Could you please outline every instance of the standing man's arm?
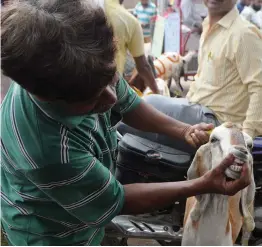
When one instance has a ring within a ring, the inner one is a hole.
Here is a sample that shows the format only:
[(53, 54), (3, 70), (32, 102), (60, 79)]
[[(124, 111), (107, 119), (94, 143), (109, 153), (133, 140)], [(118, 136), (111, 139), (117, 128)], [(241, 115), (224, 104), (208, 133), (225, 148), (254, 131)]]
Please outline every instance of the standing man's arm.
[(151, 68), (145, 56), (144, 49), (144, 41), (142, 28), (137, 20), (135, 20), (133, 24), (133, 31), (130, 35), (130, 40), (128, 44), (128, 48), (134, 59), (136, 64), (136, 68), (138, 72), (138, 73), (141, 77), (146, 85), (147, 86), (155, 93), (158, 93), (158, 88)]
[(236, 60), (238, 71), (240, 75), (242, 82), (247, 85), (247, 89), (250, 97), (249, 105), (246, 114), (246, 118), (243, 124), (243, 130), (248, 134), (253, 137), (260, 135), (262, 135), (262, 108), (261, 104), (262, 94), (262, 34), (258, 29), (254, 27), (250, 27), (249, 30), (241, 34), (241, 38), (237, 48), (236, 55)]

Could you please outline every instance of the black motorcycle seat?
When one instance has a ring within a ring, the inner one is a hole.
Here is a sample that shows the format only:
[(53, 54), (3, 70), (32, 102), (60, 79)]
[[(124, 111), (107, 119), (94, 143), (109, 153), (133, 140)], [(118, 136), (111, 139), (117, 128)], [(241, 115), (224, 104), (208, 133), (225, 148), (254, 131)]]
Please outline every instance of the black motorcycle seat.
[(147, 162), (158, 163), (163, 163), (171, 166), (176, 167), (180, 170), (181, 168), (188, 169), (192, 160), (191, 155), (182, 151), (148, 140), (131, 134), (126, 134), (122, 139), (119, 144), (119, 149), (127, 153), (129, 152), (133, 157), (134, 154), (144, 156), (144, 160)]

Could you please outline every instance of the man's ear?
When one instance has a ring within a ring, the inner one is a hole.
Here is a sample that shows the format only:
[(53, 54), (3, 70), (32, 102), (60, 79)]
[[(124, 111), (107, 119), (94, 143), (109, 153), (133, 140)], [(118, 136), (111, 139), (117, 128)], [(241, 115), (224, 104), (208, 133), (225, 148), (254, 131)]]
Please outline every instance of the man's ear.
[[(197, 152), (192, 162), (187, 174), (189, 180), (201, 177), (202, 176), (211, 168), (212, 160), (212, 156), (210, 147), (209, 143), (200, 147)], [(197, 221), (198, 221), (203, 212), (206, 210), (210, 201), (211, 197), (209, 194), (204, 194), (206, 195), (201, 195), (195, 196), (197, 202), (194, 209), (191, 214), (191, 220), (196, 222)]]
[(253, 159), (250, 155), (250, 169), (251, 169), (250, 173), (251, 177), (251, 181), (250, 185), (241, 191), (241, 207), (243, 215), (242, 239), (242, 245), (248, 245), (248, 240), (251, 234), (255, 227), (254, 216), (254, 203), (256, 186), (255, 185), (253, 170)]
[(253, 141), (252, 137), (247, 134), (248, 133), (242, 132), (244, 137), (244, 139), (248, 148), (251, 150), (253, 147)]

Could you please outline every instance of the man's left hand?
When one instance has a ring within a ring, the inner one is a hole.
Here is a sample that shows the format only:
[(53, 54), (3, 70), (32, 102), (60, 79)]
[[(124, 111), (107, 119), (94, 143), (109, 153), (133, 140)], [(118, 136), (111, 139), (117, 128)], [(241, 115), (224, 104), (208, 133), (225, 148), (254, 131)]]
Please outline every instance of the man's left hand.
[(209, 140), (209, 134), (206, 132), (213, 129), (215, 125), (211, 124), (201, 123), (188, 127), (190, 128), (186, 129), (185, 136), (185, 140), (192, 146), (196, 148), (208, 142)]

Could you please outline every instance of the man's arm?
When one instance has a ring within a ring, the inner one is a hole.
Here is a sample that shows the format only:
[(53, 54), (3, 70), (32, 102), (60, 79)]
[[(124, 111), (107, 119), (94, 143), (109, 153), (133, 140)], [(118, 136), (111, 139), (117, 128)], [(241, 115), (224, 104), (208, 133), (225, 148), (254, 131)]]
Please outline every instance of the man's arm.
[(145, 56), (146, 55), (143, 55), (139, 57), (134, 57), (135, 62), (136, 64), (136, 68), (138, 72), (139, 76), (141, 76), (141, 77), (146, 85), (147, 86), (151, 89), (153, 93), (159, 93), (159, 90), (150, 65), (149, 64)]
[(130, 126), (139, 130), (149, 132), (164, 134), (174, 138), (174, 139), (178, 138), (186, 141), (193, 146), (196, 147), (207, 142), (209, 138), (209, 136), (205, 131), (212, 129), (214, 126), (211, 124), (201, 124), (192, 126), (174, 119), (162, 113), (150, 105), (146, 103), (142, 100), (138, 106), (134, 109), (125, 114), (124, 115), (124, 122)]
[(137, 20), (133, 20), (133, 23), (132, 32), (130, 35), (130, 40), (128, 43), (128, 48), (135, 61), (136, 65), (136, 68), (139, 74), (147, 86), (149, 86), (151, 90), (155, 93), (158, 93), (158, 89), (153, 73), (149, 64), (146, 59), (144, 52), (144, 41), (142, 28)]
[(262, 135), (262, 109), (261, 105), (262, 93), (262, 34), (258, 29), (254, 27), (250, 27), (249, 30), (241, 34), (241, 38), (237, 48), (236, 55), (236, 62), (239, 73), (243, 83), (247, 85), (247, 89), (250, 97), (248, 108), (246, 114), (246, 118), (243, 124), (243, 130), (248, 134), (253, 137), (260, 135)]
[(24, 172), (25, 176), (50, 198), (63, 208), (74, 217), (91, 227), (102, 227), (109, 223), (117, 214), (131, 214), (148, 213), (154, 210), (164, 208), (179, 199), (205, 193), (214, 193), (233, 194), (245, 187), (250, 183), (247, 169), (243, 169), (242, 177), (234, 182), (227, 183), (224, 172), (227, 167), (233, 164), (234, 157), (229, 157), (219, 166), (204, 176), (190, 181), (163, 183), (139, 184), (121, 185), (104, 165), (84, 150), (74, 147), (78, 153), (78, 157), (67, 164), (53, 164), (37, 169)]
[(112, 111), (115, 111), (121, 114), (125, 123), (133, 127), (143, 131), (159, 133), (165, 134), (175, 138), (183, 139), (187, 142), (194, 147), (196, 147), (207, 142), (210, 136), (204, 131), (213, 129), (215, 127), (211, 124), (200, 124), (192, 126), (181, 122), (174, 119), (162, 113), (143, 101), (128, 85), (123, 79), (120, 79), (116, 89), (118, 98), (118, 102), (112, 109)]
[(148, 213), (158, 209), (162, 209), (170, 205), (179, 199), (209, 193), (216, 193), (228, 195), (233, 195), (250, 184), (250, 171), (245, 163), (243, 167), (241, 178), (233, 181), (226, 181), (225, 171), (234, 161), (234, 156), (229, 155), (214, 169), (205, 174), (204, 176), (193, 180), (178, 182), (156, 183), (136, 184), (124, 185), (125, 197), (125, 202), (121, 214), (135, 214)]

